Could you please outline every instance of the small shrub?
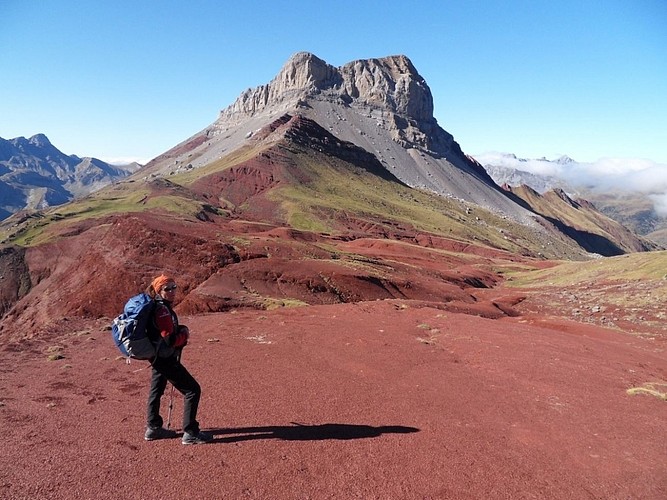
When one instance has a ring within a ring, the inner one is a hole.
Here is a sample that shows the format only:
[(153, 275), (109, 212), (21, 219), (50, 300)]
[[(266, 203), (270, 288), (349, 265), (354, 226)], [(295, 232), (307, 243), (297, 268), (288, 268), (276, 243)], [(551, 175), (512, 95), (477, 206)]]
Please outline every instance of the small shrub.
[(667, 401), (667, 392), (662, 391), (666, 389), (657, 389), (661, 386), (667, 389), (667, 383), (657, 382), (652, 383), (646, 383), (639, 387), (631, 388), (626, 391), (628, 395), (633, 395), (644, 394), (653, 396), (664, 401)]
[(46, 349), (47, 356), (47, 360), (50, 361), (54, 361), (62, 359), (64, 359), (64, 355), (62, 355), (61, 351), (64, 350), (62, 346), (57, 345), (55, 346), (51, 346)]

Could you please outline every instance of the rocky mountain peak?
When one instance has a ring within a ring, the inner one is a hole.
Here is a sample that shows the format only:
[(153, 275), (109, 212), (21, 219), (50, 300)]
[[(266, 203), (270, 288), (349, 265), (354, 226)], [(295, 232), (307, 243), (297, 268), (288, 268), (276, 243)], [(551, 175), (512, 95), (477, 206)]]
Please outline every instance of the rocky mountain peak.
[(354, 99), (360, 100), (366, 104), (386, 109), (399, 115), (419, 121), (433, 120), (433, 99), (429, 88), (424, 79), (420, 76), (410, 60), (404, 54), (377, 59), (360, 60), (349, 63), (342, 67), (340, 71), (343, 79), (344, 91)]
[(233, 104), (221, 112), (218, 122), (237, 122), (265, 111), (285, 111), (303, 104), (309, 99), (315, 99), (341, 102), (348, 105), (365, 106), (382, 111), (394, 113), (405, 118), (418, 121), (433, 120), (433, 100), (429, 87), (406, 56), (398, 55), (375, 59), (357, 60), (337, 68), (307, 52), (298, 52), (290, 58), (270, 83), (244, 91)]
[(311, 53), (305, 52), (298, 52), (291, 57), (285, 64), (272, 83), (273, 89), (280, 94), (291, 91), (303, 91), (307, 92), (316, 89), (322, 90), (335, 85), (340, 82), (339, 75), (337, 69), (327, 63)]
[(49, 140), (45, 134), (39, 133), (34, 135), (28, 140), (29, 144), (39, 147), (45, 147), (52, 146), (51, 142)]
[(574, 163), (576, 163), (576, 161), (568, 156), (567, 155), (563, 155), (556, 159), (555, 162), (556, 163), (560, 165), (566, 165)]

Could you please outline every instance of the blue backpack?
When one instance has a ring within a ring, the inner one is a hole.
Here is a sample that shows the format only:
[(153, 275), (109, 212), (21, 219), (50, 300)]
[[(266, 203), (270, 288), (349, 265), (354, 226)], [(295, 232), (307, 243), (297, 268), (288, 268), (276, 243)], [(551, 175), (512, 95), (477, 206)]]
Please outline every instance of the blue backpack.
[(125, 358), (133, 358), (141, 360), (147, 360), (155, 357), (156, 353), (156, 347), (147, 335), (147, 328), (153, 312), (155, 304), (151, 297), (144, 292), (130, 298), (125, 305), (123, 313), (113, 320), (112, 327), (112, 336), (115, 343)]

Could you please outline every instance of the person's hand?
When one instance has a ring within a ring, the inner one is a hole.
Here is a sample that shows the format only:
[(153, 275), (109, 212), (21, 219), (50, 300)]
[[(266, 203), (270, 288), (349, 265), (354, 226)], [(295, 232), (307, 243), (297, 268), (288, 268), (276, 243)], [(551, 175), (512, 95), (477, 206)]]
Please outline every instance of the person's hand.
[(189, 338), (189, 334), (190, 336), (189, 330), (187, 326), (183, 325), (179, 326), (174, 344), (174, 347), (181, 349), (187, 345)]

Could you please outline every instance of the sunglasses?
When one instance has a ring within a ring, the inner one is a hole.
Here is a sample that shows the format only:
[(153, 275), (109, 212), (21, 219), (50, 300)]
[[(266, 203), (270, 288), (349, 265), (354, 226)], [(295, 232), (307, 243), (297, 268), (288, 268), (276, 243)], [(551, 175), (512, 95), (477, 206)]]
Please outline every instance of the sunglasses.
[(174, 291), (178, 288), (177, 287), (176, 285), (170, 285), (172, 286), (165, 287), (164, 290), (168, 292)]

